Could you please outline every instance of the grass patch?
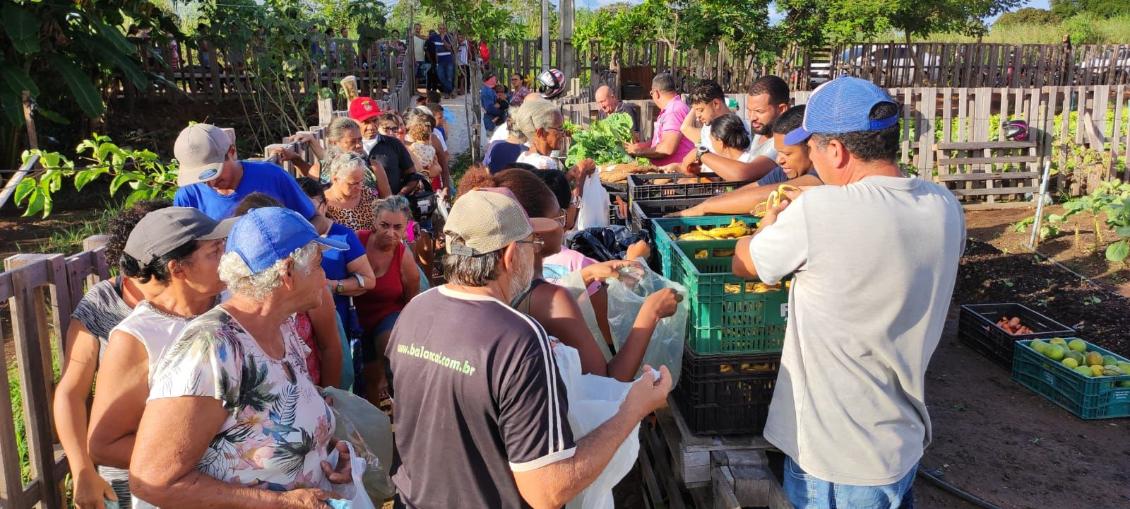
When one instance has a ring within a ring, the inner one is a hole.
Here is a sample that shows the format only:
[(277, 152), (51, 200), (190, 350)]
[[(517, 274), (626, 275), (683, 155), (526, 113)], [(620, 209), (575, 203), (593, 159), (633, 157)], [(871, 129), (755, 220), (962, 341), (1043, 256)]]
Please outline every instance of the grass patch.
[(120, 207), (107, 203), (102, 208), (97, 210), (94, 216), (85, 221), (63, 227), (51, 233), (47, 239), (17, 242), (15, 244), (17, 251), (27, 253), (61, 253), (67, 255), (74, 254), (82, 251), (83, 240), (89, 236), (102, 234), (108, 231), (110, 221), (120, 213)]

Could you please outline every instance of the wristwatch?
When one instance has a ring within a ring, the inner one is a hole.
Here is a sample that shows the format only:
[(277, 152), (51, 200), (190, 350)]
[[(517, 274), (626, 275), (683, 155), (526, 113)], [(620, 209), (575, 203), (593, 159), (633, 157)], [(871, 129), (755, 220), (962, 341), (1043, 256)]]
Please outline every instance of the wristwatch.
[(697, 163), (701, 163), (701, 157), (710, 150), (706, 147), (701, 145), (697, 147), (696, 159), (695, 159)]

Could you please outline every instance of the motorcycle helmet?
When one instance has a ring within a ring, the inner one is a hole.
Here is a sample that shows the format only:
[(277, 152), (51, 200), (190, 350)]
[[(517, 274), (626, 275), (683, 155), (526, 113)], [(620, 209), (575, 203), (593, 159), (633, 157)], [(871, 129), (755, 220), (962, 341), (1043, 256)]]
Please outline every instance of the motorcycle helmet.
[(1011, 120), (1006, 122), (1002, 126), (1006, 139), (1013, 141), (1029, 141), (1029, 127), (1027, 122), (1023, 120)]
[(565, 79), (564, 74), (559, 70), (554, 68), (541, 72), (536, 79), (539, 85), (540, 91), (545, 98), (550, 99), (554, 98), (561, 94), (565, 88)]

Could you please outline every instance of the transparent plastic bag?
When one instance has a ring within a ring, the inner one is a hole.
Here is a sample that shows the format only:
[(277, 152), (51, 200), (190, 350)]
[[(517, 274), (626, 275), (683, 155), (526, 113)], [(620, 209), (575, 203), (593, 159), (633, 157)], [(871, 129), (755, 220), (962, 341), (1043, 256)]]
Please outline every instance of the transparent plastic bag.
[[(687, 294), (686, 288), (661, 276), (644, 266), (622, 270), (618, 278), (608, 280), (608, 319), (617, 351), (622, 349), (631, 331), (644, 302), (649, 295), (665, 288), (672, 288), (685, 298)], [(641, 364), (650, 365), (657, 369), (661, 366), (667, 366), (671, 373), (673, 383), (677, 384), (681, 373), (681, 361), (685, 340), (688, 306), (685, 299), (679, 303), (675, 314), (659, 321), (652, 335)]]
[[(334, 438), (349, 442), (353, 448), (354, 476), (361, 475), (360, 480), (369, 499), (378, 503), (392, 497), (394, 490), (389, 474), (393, 455), (393, 438), (390, 421), (387, 415), (364, 399), (350, 392), (334, 388), (326, 388), (323, 393), (332, 399), (333, 403), (331, 410), (335, 413), (336, 425), (334, 431)], [(359, 459), (364, 465), (363, 474), (359, 473), (356, 466)]]

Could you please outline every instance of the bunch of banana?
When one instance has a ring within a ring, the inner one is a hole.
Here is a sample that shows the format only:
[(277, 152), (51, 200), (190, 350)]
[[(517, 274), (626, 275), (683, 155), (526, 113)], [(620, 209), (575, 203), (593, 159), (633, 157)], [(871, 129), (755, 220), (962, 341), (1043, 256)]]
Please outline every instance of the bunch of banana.
[(756, 216), (763, 216), (768, 210), (779, 206), (782, 200), (787, 197), (787, 192), (800, 191), (797, 187), (785, 184), (780, 184), (778, 188), (769, 194), (766, 201), (757, 204), (750, 213)]
[[(781, 284), (770, 285), (762, 282), (745, 282), (745, 289), (746, 293), (767, 293), (779, 290), (781, 289)], [(736, 283), (729, 283), (724, 285), (724, 291), (728, 294), (737, 294), (742, 292), (741, 285)]]
[(695, 230), (690, 231), (679, 236), (677, 240), (711, 240), (732, 239), (750, 235), (753, 230), (744, 222), (734, 218), (729, 225), (725, 226), (717, 227), (705, 230), (700, 227), (696, 227)]

